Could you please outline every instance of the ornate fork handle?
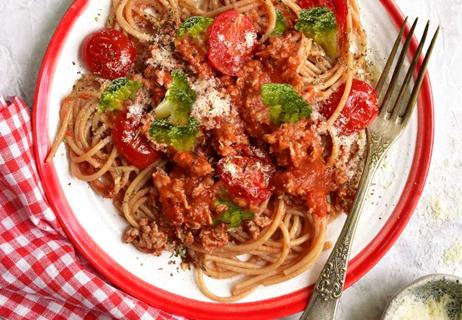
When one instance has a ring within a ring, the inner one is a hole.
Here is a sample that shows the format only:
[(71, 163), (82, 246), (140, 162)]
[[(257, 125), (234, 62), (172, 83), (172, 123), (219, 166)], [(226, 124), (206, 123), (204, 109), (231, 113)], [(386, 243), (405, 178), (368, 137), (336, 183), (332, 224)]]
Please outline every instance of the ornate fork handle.
[(379, 165), (384, 155), (391, 145), (392, 141), (388, 140), (377, 134), (372, 133), (368, 133), (368, 151), (364, 170), (359, 185), (357, 194), (354, 203), (334, 248), (325, 265), (317, 282), (308, 307), (300, 318), (302, 320), (330, 320), (334, 318), (338, 302), (343, 290), (346, 276), (347, 266), (356, 229), (359, 219), (372, 178)]
[[(402, 25), (398, 36), (376, 87), (379, 97), (383, 97), (380, 104), (380, 111), (378, 117), (369, 127), (367, 133), (368, 151), (364, 171), (362, 175), (354, 204), (331, 254), (315, 286), (314, 293), (300, 320), (334, 320), (336, 308), (344, 286), (348, 262), (355, 232), (371, 180), (381, 160), (392, 144), (405, 129), (415, 108), (418, 95), (424, 79), (427, 67), (441, 28), (437, 28), (426, 54), (409, 97), (405, 97), (412, 78), (416, 70), (429, 30), (430, 22), (427, 23), (421, 40), (402, 84), (398, 87), (399, 75), (406, 57), (419, 18), (416, 18), (404, 43), (388, 86), (385, 86), (392, 66), (401, 43), (407, 24), (407, 17)], [(399, 92), (396, 99), (393, 98), (393, 92)]]

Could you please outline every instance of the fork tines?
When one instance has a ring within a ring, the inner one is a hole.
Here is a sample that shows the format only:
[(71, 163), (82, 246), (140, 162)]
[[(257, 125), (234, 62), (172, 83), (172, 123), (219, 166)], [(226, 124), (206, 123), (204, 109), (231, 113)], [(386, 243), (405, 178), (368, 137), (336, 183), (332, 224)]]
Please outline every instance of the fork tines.
[[(397, 61), (390, 81), (387, 88), (386, 83), (388, 76), (405, 33), (408, 18), (406, 18), (401, 28), (377, 85), (376, 88), (379, 98), (381, 98), (380, 105), (381, 106), (380, 117), (405, 124), (409, 119), (416, 104), (417, 98), (424, 79), (426, 70), (435, 44), (440, 30), (439, 25), (435, 32), (432, 40), (424, 58), (410, 94), (406, 95), (408, 89), (413, 75), (417, 68), (428, 34), (430, 25), (430, 21), (427, 22), (426, 26), (419, 45), (400, 88), (396, 99), (390, 104), (393, 95), (397, 89), (398, 80), (401, 72), (404, 68), (405, 59), (415, 31), (418, 22), (418, 18), (416, 18), (404, 42)], [(404, 101), (407, 96), (408, 100)]]

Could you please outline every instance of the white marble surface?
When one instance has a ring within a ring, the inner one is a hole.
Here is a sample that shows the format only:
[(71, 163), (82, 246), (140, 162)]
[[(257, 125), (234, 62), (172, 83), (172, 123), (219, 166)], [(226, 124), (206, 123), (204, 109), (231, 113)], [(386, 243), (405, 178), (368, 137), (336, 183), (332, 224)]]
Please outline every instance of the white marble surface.
[[(443, 31), (430, 67), (430, 72), (435, 98), (436, 129), (434, 154), (428, 182), (417, 210), (404, 232), (396, 244), (379, 263), (363, 278), (343, 295), (337, 319), (369, 320), (379, 319), (384, 307), (389, 299), (399, 288), (418, 277), (435, 272), (462, 275), (462, 170), (462, 119), (462, 25), (462, 0), (395, 0), (404, 12), (412, 17), (417, 16), (442, 25)], [(19, 95), (25, 98), (27, 103), (32, 104), (35, 83), (42, 58), (49, 40), (56, 25), (72, 0), (0, 0), (0, 20), (2, 24), (0, 31), (0, 95)]]

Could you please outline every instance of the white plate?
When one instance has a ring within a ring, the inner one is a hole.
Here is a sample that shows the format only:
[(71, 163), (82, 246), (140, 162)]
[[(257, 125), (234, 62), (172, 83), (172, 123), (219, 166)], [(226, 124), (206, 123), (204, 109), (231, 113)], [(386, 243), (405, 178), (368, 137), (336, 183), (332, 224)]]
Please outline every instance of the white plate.
[[(114, 270), (121, 269), (155, 287), (180, 296), (198, 301), (210, 302), (197, 288), (191, 271), (178, 271), (178, 264), (168, 264), (172, 259), (168, 253), (158, 257), (140, 253), (133, 246), (122, 243), (121, 237), (127, 226), (126, 220), (121, 218), (111, 202), (96, 195), (87, 184), (72, 177), (69, 168), (69, 162), (64, 145), (60, 147), (52, 166), (47, 166), (43, 162), (48, 145), (47, 137), (54, 137), (58, 127), (60, 103), (69, 92), (83, 70), (79, 63), (78, 53), (81, 42), (89, 33), (103, 27), (109, 8), (110, 1), (89, 1), (85, 7), (84, 0), (76, 2), (58, 29), (45, 60), (38, 86), (35, 113), (36, 126), (34, 136), (37, 149), (37, 159), (47, 195), (70, 237), (91, 261), (114, 283), (130, 291), (130, 281), (111, 271), (101, 270), (103, 262), (102, 254), (113, 258)], [(415, 114), (408, 129), (392, 149), (383, 165), (378, 171), (360, 222), (352, 251), (352, 258), (361, 253), (350, 268), (349, 281), (355, 280), (375, 264), (392, 244), (408, 220), (423, 187), (431, 153), (432, 132), (416, 139), (418, 130), (432, 130), (432, 107), (428, 81), (423, 86), (427, 91), (426, 103), (420, 103), (419, 113), (427, 112), (429, 119)], [(360, 4), (362, 9), (362, 20), (368, 35), (371, 59), (381, 68), (398, 32), (390, 14), (385, 8), (396, 10), (391, 1), (377, 1), (361, 0)], [(256, 302), (291, 294), (314, 283), (330, 252), (324, 252), (311, 270), (285, 283), (261, 288), (240, 302)], [(208, 283), (213, 292), (222, 295), (228, 295), (229, 281), (208, 279)], [(340, 217), (329, 226), (327, 240), (334, 243), (346, 218)], [(288, 307), (280, 306), (281, 310), (277, 314), (285, 314), (301, 308), (300, 295), (296, 295), (297, 306)], [(86, 237), (91, 238), (93, 248), (86, 247), (84, 243)], [(140, 291), (133, 289), (130, 293), (142, 299)], [(60, 195), (60, 185), (64, 193), (65, 200)], [(383, 228), (393, 213), (394, 218)], [(68, 204), (72, 212), (67, 211)], [(399, 209), (394, 211), (398, 203)], [(412, 167), (413, 174), (409, 176)]]

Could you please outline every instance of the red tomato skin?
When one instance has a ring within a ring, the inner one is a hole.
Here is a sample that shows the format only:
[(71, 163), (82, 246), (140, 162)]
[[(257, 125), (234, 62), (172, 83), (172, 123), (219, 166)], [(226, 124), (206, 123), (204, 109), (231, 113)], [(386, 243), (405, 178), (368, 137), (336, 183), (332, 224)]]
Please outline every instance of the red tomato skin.
[(346, 30), (346, 26), (348, 13), (348, 5), (347, 0), (334, 0), (335, 6), (335, 11), (338, 24), (343, 32), (347, 31)]
[(152, 148), (148, 140), (143, 134), (140, 134), (140, 128), (142, 124), (140, 120), (133, 117), (129, 117), (127, 110), (123, 110), (114, 119), (112, 131), (112, 137), (113, 143), (119, 152), (130, 164), (135, 166), (140, 169), (144, 169), (155, 162), (161, 157), (161, 153)]
[[(269, 187), (269, 182), (274, 171), (274, 168), (271, 163), (267, 163), (264, 159), (254, 156), (239, 155), (237, 156), (230, 156), (223, 158), (218, 162), (217, 169), (217, 173), (229, 192), (235, 197), (243, 198), (250, 202), (258, 205), (269, 198), (272, 195)], [(232, 174), (227, 167), (232, 164), (234, 173)]]
[(136, 51), (134, 46), (130, 39), (123, 32), (112, 29), (104, 29), (95, 32), (86, 37), (81, 46), (81, 56), (85, 66), (94, 74), (110, 80), (126, 76), (132, 70), (136, 56)]
[(334, 0), (299, 0), (298, 2), (299, 6), (303, 9), (308, 9), (316, 7), (327, 7), (331, 10), (334, 11), (335, 9)]
[(208, 59), (212, 67), (226, 75), (235, 76), (242, 66), (251, 58), (257, 44), (257, 35), (255, 27), (249, 18), (235, 10), (229, 10), (216, 17), (213, 23), (208, 30)]
[[(351, 93), (341, 114), (335, 123), (335, 125), (344, 135), (349, 135), (355, 132), (358, 132), (366, 128), (374, 121), (377, 116), (379, 111), (377, 93), (370, 85), (360, 80), (354, 79), (352, 85)], [(328, 119), (333, 113), (337, 107), (345, 90), (345, 85), (342, 85), (326, 102), (321, 105), (320, 110), (321, 114)]]

